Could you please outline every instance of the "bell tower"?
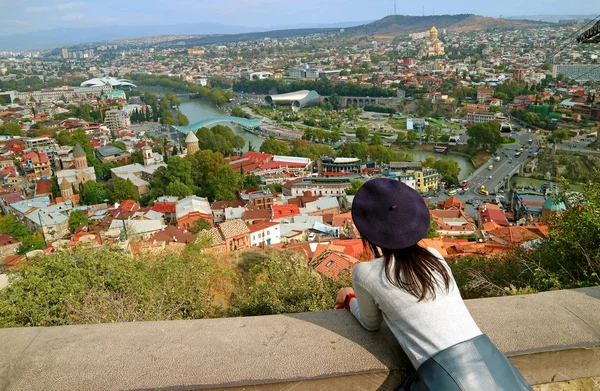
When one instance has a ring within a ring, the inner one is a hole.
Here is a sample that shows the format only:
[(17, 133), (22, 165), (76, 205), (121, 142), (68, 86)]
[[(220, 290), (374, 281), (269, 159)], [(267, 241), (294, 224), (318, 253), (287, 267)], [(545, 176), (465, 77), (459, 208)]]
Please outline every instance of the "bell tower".
[(151, 148), (147, 145), (145, 145), (142, 149), (144, 164), (144, 166), (148, 166), (154, 163), (154, 156)]

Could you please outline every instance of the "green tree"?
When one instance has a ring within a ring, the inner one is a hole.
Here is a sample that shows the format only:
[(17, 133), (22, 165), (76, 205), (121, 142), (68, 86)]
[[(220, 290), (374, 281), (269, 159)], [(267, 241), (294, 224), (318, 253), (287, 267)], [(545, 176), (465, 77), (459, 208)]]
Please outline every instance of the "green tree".
[(210, 222), (206, 220), (201, 218), (201, 219), (194, 221), (192, 228), (190, 228), (190, 232), (194, 234), (198, 234), (201, 231), (208, 230), (212, 227), (211, 226)]
[(548, 141), (555, 143), (561, 143), (569, 138), (569, 133), (568, 129), (557, 129), (559, 130), (554, 130), (550, 136), (548, 137)]
[(399, 145), (403, 145), (402, 144), (406, 138), (406, 133), (402, 132), (399, 132), (396, 139), (395, 144)]
[(193, 194), (193, 191), (189, 187), (182, 183), (178, 179), (168, 184), (165, 189), (165, 195), (177, 196), (179, 199), (184, 198)]
[(346, 276), (346, 280), (342, 283), (338, 283), (314, 273), (298, 253), (294, 252), (280, 252), (271, 251), (267, 252), (245, 253), (240, 266), (246, 277), (240, 283), (241, 289), (234, 295), (231, 305), (231, 314), (235, 316), (249, 316), (295, 312), (316, 311), (321, 308), (330, 308), (335, 299), (338, 288), (343, 284), (350, 284), (350, 272)]
[(461, 169), (456, 161), (444, 160), (437, 160), (432, 167), (436, 169), (442, 176), (442, 178), (447, 184), (452, 185), (459, 183), (458, 177), (460, 174)]
[(411, 143), (415, 143), (413, 142), (419, 138), (419, 137), (418, 133), (416, 131), (412, 130), (408, 130), (407, 135), (407, 140)]
[(68, 225), (69, 223), (69, 229), (71, 233), (74, 233), (77, 228), (82, 225), (86, 227), (88, 223), (88, 219), (87, 215), (82, 211), (80, 210), (76, 210), (71, 212), (69, 216)]
[(56, 198), (61, 196), (60, 188), (57, 177), (53, 176), (52, 178), (51, 176), (51, 183), (52, 187), (51, 188), (53, 197)]
[(0, 126), (0, 135), (19, 136), (24, 136), (24, 133), (21, 128), (17, 123), (11, 122), (7, 122), (1, 125)]
[(185, 126), (189, 125), (189, 120), (182, 112), (178, 110), (177, 113), (177, 122), (179, 126)]
[(339, 110), (340, 108), (341, 100), (338, 94), (336, 92), (329, 97), (329, 102), (333, 109), (335, 110)]
[(494, 154), (503, 144), (503, 140), (498, 129), (499, 129), (499, 123), (495, 121), (491, 121), (486, 123), (480, 123), (470, 126), (467, 131), (469, 138), (467, 142), (471, 150), (484, 150)]
[(439, 234), (437, 232), (437, 225), (433, 219), (434, 218), (430, 217), (430, 225), (428, 230), (425, 236), (425, 238), (434, 238), (439, 237)]
[(248, 118), (248, 116), (244, 110), (240, 108), (236, 107), (234, 108), (233, 108), (231, 112), (231, 116), (242, 118)]
[(81, 202), (84, 204), (91, 205), (104, 203), (108, 198), (108, 194), (106, 188), (101, 184), (97, 182), (93, 181), (88, 181), (83, 184), (81, 194)]
[(243, 183), (244, 189), (250, 190), (251, 189), (257, 189), (259, 188), (261, 183), (261, 178), (258, 176), (253, 174), (249, 174), (245, 176), (244, 177), (244, 181)]
[(110, 145), (118, 148), (122, 150), (123, 151), (127, 151), (127, 147), (126, 147), (125, 143), (119, 141), (115, 141), (116, 142), (112, 142)]
[(355, 195), (363, 184), (364, 182), (359, 180), (355, 180), (351, 182), (351, 187), (347, 189), (346, 189), (345, 193), (348, 195)]
[(360, 143), (346, 143), (342, 145), (338, 151), (338, 157), (354, 157), (366, 162), (369, 158), (369, 147), (367, 143), (362, 142)]
[(368, 140), (369, 136), (369, 130), (365, 127), (358, 127), (356, 131), (356, 135), (357, 139), (361, 142), (365, 142)]
[(217, 177), (219, 179), (211, 184), (211, 188), (215, 200), (224, 200), (231, 201), (237, 198), (237, 193), (242, 187), (243, 180), (241, 176), (230, 167), (222, 167), (217, 173)]
[(275, 155), (282, 155), (286, 156), (289, 155), (290, 151), (289, 145), (287, 143), (270, 138), (264, 141), (260, 148), (260, 152)]
[(131, 181), (130, 179), (125, 180), (120, 178), (111, 178), (107, 183), (107, 187), (109, 198), (112, 202), (121, 202), (125, 200), (135, 200), (139, 197), (137, 188)]
[(18, 240), (23, 240), (28, 237), (32, 236), (32, 232), (24, 225), (19, 223), (14, 215), (8, 214), (0, 218), (0, 232), (4, 232), (10, 234), (14, 238)]
[(371, 137), (370, 144), (373, 145), (383, 145), (383, 141), (382, 137), (376, 134), (375, 134)]

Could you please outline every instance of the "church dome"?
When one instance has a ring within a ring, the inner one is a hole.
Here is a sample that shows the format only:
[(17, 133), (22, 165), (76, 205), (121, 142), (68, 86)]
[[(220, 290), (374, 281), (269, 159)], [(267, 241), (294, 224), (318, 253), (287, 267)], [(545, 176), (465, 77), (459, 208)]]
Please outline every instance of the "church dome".
[(185, 142), (188, 143), (192, 143), (197, 142), (199, 141), (197, 137), (196, 136), (193, 131), (190, 131), (186, 137)]
[(432, 26), (431, 30), (429, 31), (433, 33), (435, 32), (436, 34), (438, 31), (435, 26)]

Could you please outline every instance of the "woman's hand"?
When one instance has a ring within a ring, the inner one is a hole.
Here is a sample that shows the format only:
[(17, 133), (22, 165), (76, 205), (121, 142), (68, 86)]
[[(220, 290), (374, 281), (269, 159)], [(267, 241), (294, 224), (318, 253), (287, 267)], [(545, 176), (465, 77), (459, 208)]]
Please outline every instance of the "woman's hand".
[(339, 290), (336, 298), (335, 307), (337, 309), (342, 309), (344, 308), (346, 296), (349, 294), (354, 294), (354, 289), (350, 287), (346, 287)]

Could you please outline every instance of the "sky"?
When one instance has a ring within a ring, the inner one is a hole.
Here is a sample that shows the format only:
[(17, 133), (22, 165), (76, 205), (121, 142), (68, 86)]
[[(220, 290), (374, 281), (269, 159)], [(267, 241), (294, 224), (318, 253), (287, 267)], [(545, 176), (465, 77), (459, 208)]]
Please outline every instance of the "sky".
[[(89, 0), (85, 1), (57, 0), (0, 0), (0, 35), (22, 33), (64, 27), (80, 27), (122, 25), (149, 25), (211, 22), (230, 25), (256, 27), (260, 30), (275, 27), (298, 24), (321, 24), (341, 22), (377, 20), (391, 13), (394, 6), (394, 0), (243, 0)], [(430, 0), (426, 2), (412, 2), (397, 0), (397, 14), (421, 15), (424, 9), (426, 15), (470, 13), (493, 17), (520, 15), (557, 14), (571, 15), (582, 14), (597, 14), (600, 9), (597, 0), (529, 0), (507, 0), (492, 2), (477, 0)]]

